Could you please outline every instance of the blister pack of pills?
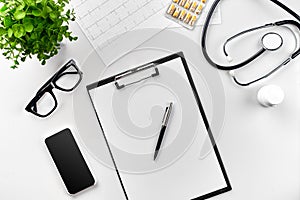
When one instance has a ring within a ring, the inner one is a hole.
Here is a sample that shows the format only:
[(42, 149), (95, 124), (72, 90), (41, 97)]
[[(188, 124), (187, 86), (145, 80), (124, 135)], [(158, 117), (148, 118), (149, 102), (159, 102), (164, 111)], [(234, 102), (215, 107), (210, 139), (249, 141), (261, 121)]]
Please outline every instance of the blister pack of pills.
[(180, 24), (189, 29), (193, 29), (195, 26), (197, 20), (199, 19), (203, 9), (207, 0), (172, 0), (172, 2), (168, 8), (166, 12), (166, 17)]

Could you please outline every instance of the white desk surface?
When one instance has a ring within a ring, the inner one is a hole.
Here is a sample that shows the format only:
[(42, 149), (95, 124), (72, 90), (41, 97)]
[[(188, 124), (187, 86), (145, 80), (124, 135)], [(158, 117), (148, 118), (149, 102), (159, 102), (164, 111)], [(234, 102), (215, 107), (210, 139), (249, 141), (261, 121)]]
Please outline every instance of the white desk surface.
[[(211, 199), (226, 200), (251, 200), (255, 199), (272, 200), (300, 200), (300, 139), (299, 116), (300, 112), (299, 83), (300, 69), (299, 58), (290, 64), (288, 68), (267, 81), (246, 89), (236, 87), (224, 72), (220, 73), (224, 86), (226, 97), (226, 119), (222, 137), (218, 142), (219, 148), (234, 190)], [(9, 68), (9, 63), (1, 56), (0, 77), (0, 113), (0, 199), (6, 200), (59, 199), (117, 199), (121, 199), (122, 193), (118, 186), (104, 184), (113, 177), (115, 172), (109, 170), (102, 166), (89, 154), (85, 148), (81, 148), (98, 182), (97, 186), (75, 197), (68, 196), (52, 163), (44, 144), (44, 138), (66, 127), (70, 127), (75, 133), (76, 127), (72, 110), (72, 94), (66, 94), (58, 95), (60, 108), (50, 117), (46, 119), (39, 119), (26, 112), (24, 108), (41, 84), (45, 81), (69, 58), (74, 58), (81, 64), (86, 56), (83, 52), (91, 52), (91, 47), (76, 23), (71, 26), (74, 32), (80, 38), (77, 42), (67, 43), (58, 56), (52, 59), (43, 67), (34, 59), (22, 64), (19, 69), (13, 70)], [(212, 26), (209, 38), (224, 38), (244, 29), (269, 22), (289, 18), (269, 1), (237, 0), (226, 0), (221, 3), (222, 9), (222, 25)], [(263, 108), (257, 104), (255, 98), (257, 90), (263, 85), (272, 83), (279, 85), (285, 92), (285, 100), (279, 107), (271, 109)], [(200, 29), (191, 32), (181, 28), (173, 29), (185, 34), (198, 43), (200, 36)], [(300, 5), (298, 0), (286, 0), (285, 3), (300, 14)], [(241, 52), (248, 50), (241, 47)]]

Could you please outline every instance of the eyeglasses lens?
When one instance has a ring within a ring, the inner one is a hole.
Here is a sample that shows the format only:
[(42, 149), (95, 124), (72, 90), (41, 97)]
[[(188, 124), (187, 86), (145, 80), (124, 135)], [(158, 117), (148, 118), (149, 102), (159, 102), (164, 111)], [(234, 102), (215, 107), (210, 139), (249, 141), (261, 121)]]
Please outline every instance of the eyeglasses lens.
[(57, 86), (66, 90), (70, 90), (75, 88), (79, 82), (80, 80), (80, 73), (72, 64), (68, 69), (61, 74), (59, 76), (58, 81), (57, 79), (56, 84)]
[(55, 100), (53, 96), (49, 93), (47, 91), (36, 103), (31, 109), (36, 113), (40, 114), (41, 115), (46, 115), (52, 111), (55, 107)]

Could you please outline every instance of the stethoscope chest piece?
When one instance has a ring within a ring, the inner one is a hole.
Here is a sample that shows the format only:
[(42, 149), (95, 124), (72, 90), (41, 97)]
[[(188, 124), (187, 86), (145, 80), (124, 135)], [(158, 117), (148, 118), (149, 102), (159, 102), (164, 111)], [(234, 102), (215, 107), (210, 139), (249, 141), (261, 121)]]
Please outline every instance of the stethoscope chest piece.
[(272, 32), (268, 32), (270, 33), (266, 33), (261, 39), (261, 42), (263, 47), (265, 50), (274, 51), (279, 49), (283, 44), (283, 39), (278, 33)]
[(282, 89), (278, 86), (274, 85), (268, 85), (259, 89), (258, 93), (257, 94), (257, 99), (259, 103), (265, 107), (272, 107), (278, 105), (282, 103), (284, 99), (284, 93)]

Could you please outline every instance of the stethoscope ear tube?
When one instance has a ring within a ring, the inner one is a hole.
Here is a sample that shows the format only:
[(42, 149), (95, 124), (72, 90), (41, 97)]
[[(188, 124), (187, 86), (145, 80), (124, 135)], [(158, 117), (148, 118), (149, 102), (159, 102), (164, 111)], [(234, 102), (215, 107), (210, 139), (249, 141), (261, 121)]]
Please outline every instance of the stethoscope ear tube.
[[(235, 70), (241, 68), (250, 63), (256, 59), (265, 52), (265, 49), (262, 49), (247, 59), (237, 64), (233, 65), (224, 65), (218, 64), (213, 61), (208, 54), (206, 46), (206, 40), (208, 28), (210, 21), (215, 10), (220, 1), (221, 0), (215, 0), (210, 9), (207, 16), (206, 20), (204, 24), (201, 42), (202, 51), (204, 56), (209, 63), (214, 67), (220, 70), (228, 71), (231, 70)], [(263, 28), (270, 27), (268, 26), (273, 26), (275, 25), (271, 23), (263, 26), (258, 27), (251, 29), (248, 30), (250, 31), (245, 31), (247, 32), (257, 30)], [(246, 33), (244, 32), (240, 32), (242, 33), (236, 34), (239, 35)]]

